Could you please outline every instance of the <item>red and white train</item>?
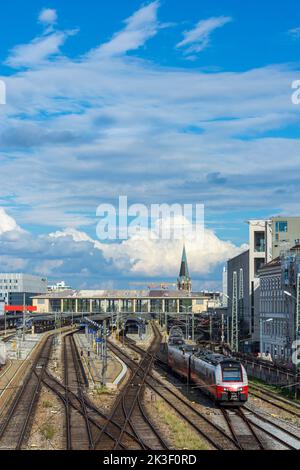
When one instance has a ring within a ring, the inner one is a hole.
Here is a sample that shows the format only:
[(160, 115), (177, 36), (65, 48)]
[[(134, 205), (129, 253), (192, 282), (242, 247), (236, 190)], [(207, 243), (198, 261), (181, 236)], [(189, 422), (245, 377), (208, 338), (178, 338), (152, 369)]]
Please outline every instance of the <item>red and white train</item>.
[(205, 350), (199, 350), (192, 346), (185, 344), (183, 340), (178, 338), (173, 338), (168, 345), (168, 365), (174, 372), (188, 381), (194, 383), (202, 391), (208, 395), (216, 402), (223, 405), (229, 405), (242, 406), (248, 399), (248, 380), (246, 371), (243, 365), (236, 359)]

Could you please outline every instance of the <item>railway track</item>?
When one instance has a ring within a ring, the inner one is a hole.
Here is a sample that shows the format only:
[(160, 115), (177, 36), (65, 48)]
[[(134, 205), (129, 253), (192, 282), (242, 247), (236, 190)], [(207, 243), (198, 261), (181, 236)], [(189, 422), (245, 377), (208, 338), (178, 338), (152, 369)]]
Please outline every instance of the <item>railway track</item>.
[[(84, 394), (83, 397), (87, 413), (87, 419), (89, 420), (92, 433), (93, 437), (95, 433), (101, 431), (108, 419), (108, 417), (92, 404)], [(57, 396), (62, 402), (65, 406), (66, 399), (65, 398), (65, 387), (58, 379), (48, 372), (46, 372), (43, 379), (43, 384)], [(69, 407), (71, 407), (79, 413), (84, 417), (84, 412), (82, 409), (82, 404), (80, 399), (77, 394), (70, 390), (68, 390), (68, 399)], [(129, 438), (135, 440), (135, 436), (129, 433), (128, 434)], [(107, 433), (111, 440), (115, 442), (113, 435)], [(125, 446), (120, 446), (125, 450), (128, 448)], [(118, 424), (115, 423), (116, 427), (119, 428)]]
[[(65, 398), (65, 425), (66, 449), (70, 450), (74, 449), (79, 450), (89, 450), (94, 448), (94, 441), (89, 421), (87, 417), (87, 412), (85, 402), (83, 398), (83, 387), (88, 385), (88, 381), (84, 370), (80, 361), (72, 332), (64, 336), (63, 351), (64, 376)], [(69, 394), (69, 390), (75, 391), (80, 401), (81, 412), (70, 405)]]
[(5, 343), (9, 342), (12, 338), (14, 338), (16, 334), (14, 333), (7, 336), (3, 337), (1, 337), (2, 342)]
[(264, 443), (261, 438), (257, 433), (254, 428), (252, 424), (241, 409), (236, 410), (234, 409), (226, 409), (219, 407), (224, 417), (230, 431), (240, 450), (265, 450), (266, 448)]
[[(237, 448), (242, 449), (252, 448), (255, 449), (267, 449), (267, 442), (260, 437), (262, 433), (276, 441), (287, 449), (299, 449), (299, 444), (300, 442), (299, 435), (295, 432), (290, 431), (283, 426), (263, 416), (251, 408), (245, 407), (247, 414), (247, 416), (243, 410), (225, 410), (220, 408)], [(145, 351), (139, 347), (131, 340), (126, 340), (129, 347), (139, 354), (143, 354)], [(166, 363), (156, 356), (156, 364), (166, 370)], [(242, 430), (242, 437), (238, 437)], [(289, 443), (287, 442), (287, 438), (289, 438)], [(265, 422), (267, 426), (264, 425)]]
[[(124, 444), (135, 450), (150, 450), (168, 449), (168, 445), (162, 437), (148, 416), (143, 407), (142, 398), (147, 378), (151, 371), (154, 360), (154, 352), (158, 349), (160, 342), (160, 336), (156, 334), (149, 350), (143, 356), (139, 364), (134, 363), (133, 367), (131, 363), (132, 375), (125, 387), (121, 392), (105, 426), (103, 428), (96, 441), (97, 449), (105, 450), (120, 449), (120, 444)], [(128, 430), (135, 436), (136, 441), (130, 444), (125, 434)], [(104, 434), (108, 431), (115, 436), (115, 441), (113, 444), (107, 440), (107, 434)], [(116, 429), (112, 422), (118, 423), (120, 427), (116, 435)]]
[[(254, 426), (282, 445), (287, 449), (294, 450), (300, 450), (300, 430), (298, 433), (294, 431), (287, 429), (287, 425), (282, 425), (277, 422), (275, 424), (273, 420), (267, 418), (260, 413), (254, 410), (248, 406), (244, 406), (244, 410), (248, 412), (248, 420), (250, 420)], [(290, 440), (287, 443), (287, 437)], [(254, 418), (258, 418), (255, 421)], [(259, 423), (256, 421), (259, 420)]]
[(279, 396), (275, 393), (268, 390), (263, 387), (260, 387), (252, 384), (248, 386), (250, 394), (268, 403), (281, 410), (289, 413), (300, 418), (300, 405), (297, 403)]
[[(235, 450), (239, 448), (235, 440), (229, 436), (221, 427), (214, 423), (203, 413), (195, 409), (195, 408), (189, 400), (183, 397), (176, 392), (162, 380), (150, 373), (144, 383), (149, 387), (159, 396), (186, 422), (203, 438), (210, 444), (212, 448), (219, 450), (228, 449)], [(128, 355), (126, 352), (117, 346), (110, 342), (109, 343), (110, 349), (122, 359), (129, 367), (138, 372), (137, 365)], [(140, 354), (146, 354), (145, 351), (137, 347), (133, 349)]]
[[(64, 373), (64, 381), (62, 383), (47, 370), (43, 373), (42, 383), (58, 397), (63, 404), (65, 411), (65, 430), (66, 440), (65, 445), (66, 449), (104, 449), (116, 448), (127, 450), (140, 446), (141, 441), (137, 435), (136, 429), (136, 417), (134, 416), (134, 425), (132, 422), (132, 429), (128, 428), (124, 429), (123, 424), (113, 418), (107, 416), (92, 404), (85, 394), (84, 389), (87, 384), (87, 378), (79, 356), (72, 332), (64, 337), (63, 353)], [(147, 445), (142, 448), (149, 448)], [(106, 425), (109, 421), (109, 427)], [(161, 441), (164, 449), (163, 441)]]
[(34, 414), (34, 410), (39, 396), (42, 382), (51, 352), (53, 340), (53, 336), (49, 336), (34, 361), (26, 377), (24, 382), (19, 389), (0, 427), (0, 449), (14, 449), (19, 450), (25, 445), (29, 434), (31, 420)]

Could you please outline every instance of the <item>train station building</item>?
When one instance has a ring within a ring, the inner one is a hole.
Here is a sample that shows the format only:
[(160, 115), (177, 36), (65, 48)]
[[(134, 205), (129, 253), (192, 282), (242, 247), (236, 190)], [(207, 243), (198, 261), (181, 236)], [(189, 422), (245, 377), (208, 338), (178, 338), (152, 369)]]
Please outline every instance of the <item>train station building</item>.
[(159, 288), (161, 289), (133, 290), (67, 290), (55, 292), (51, 292), (33, 297), (32, 303), (37, 309), (37, 313), (65, 312), (84, 313), (91, 314), (116, 312), (125, 313), (162, 313), (166, 312), (173, 313), (199, 313), (207, 312), (209, 309), (220, 306), (221, 301), (219, 293), (209, 292), (192, 292), (192, 283), (189, 273), (186, 252), (184, 247), (181, 262), (179, 276), (177, 280), (177, 290), (173, 289)]

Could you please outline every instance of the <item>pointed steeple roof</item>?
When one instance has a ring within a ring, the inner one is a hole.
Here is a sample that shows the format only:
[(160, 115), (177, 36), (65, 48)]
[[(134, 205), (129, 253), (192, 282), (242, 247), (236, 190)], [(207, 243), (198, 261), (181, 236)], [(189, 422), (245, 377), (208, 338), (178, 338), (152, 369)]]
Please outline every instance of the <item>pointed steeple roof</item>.
[(189, 278), (189, 271), (188, 266), (186, 253), (185, 246), (184, 244), (183, 249), (181, 263), (180, 269), (179, 278)]

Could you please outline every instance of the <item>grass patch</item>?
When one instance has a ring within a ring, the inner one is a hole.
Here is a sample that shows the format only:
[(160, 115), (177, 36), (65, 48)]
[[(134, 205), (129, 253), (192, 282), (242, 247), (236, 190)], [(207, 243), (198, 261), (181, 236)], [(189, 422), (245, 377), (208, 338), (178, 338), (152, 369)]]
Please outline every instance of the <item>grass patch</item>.
[(96, 388), (96, 394), (99, 395), (111, 395), (112, 393), (112, 391), (108, 388), (105, 386), (101, 386)]
[(265, 390), (276, 393), (280, 396), (284, 397), (285, 398), (291, 399), (296, 402), (294, 403), (299, 403), (300, 405), (300, 399), (295, 400), (294, 395), (294, 390), (290, 390), (294, 387), (288, 387), (282, 388), (281, 386), (271, 385), (265, 382), (260, 379), (253, 377), (252, 376), (250, 381), (249, 379), (249, 384), (251, 387), (251, 384), (256, 385), (262, 386)]
[(52, 440), (55, 434), (55, 429), (53, 425), (49, 424), (44, 424), (41, 429), (41, 433), (44, 438), (48, 440)]
[(180, 418), (179, 418), (177, 414), (173, 412), (165, 402), (159, 399), (153, 404), (161, 420), (167, 425), (170, 436), (176, 450), (209, 450), (209, 448), (189, 426)]
[(52, 408), (52, 403), (50, 401), (46, 400), (42, 402), (43, 409), (44, 408)]

